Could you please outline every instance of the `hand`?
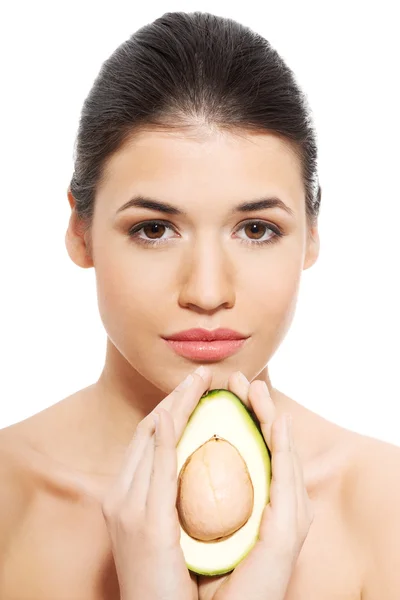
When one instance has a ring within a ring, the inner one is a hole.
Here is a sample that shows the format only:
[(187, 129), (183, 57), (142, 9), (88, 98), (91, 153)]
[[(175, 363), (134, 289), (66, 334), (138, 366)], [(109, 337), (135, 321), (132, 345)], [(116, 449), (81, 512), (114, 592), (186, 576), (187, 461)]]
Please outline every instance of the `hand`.
[(145, 418), (139, 424), (127, 452), (125, 463), (116, 481), (103, 500), (102, 510), (109, 531), (122, 600), (190, 600), (198, 598), (197, 579), (188, 572), (180, 545), (180, 530), (176, 507), (177, 485), (177, 467), (176, 446), (191, 414), (211, 382), (211, 372), (206, 369), (203, 377), (195, 372), (185, 385), (181, 384), (170, 394)]
[(207, 578), (199, 577), (199, 600), (278, 600), (284, 600), (291, 575), (313, 520), (313, 509), (304, 484), (302, 469), (291, 435), (286, 436), (284, 429), (284, 414), (277, 419), (276, 410), (267, 387), (263, 382), (255, 380), (250, 384), (241, 378), (241, 374), (235, 373), (229, 377), (228, 389), (237, 395), (255, 415), (260, 422), (262, 433), (272, 455), (272, 478), (270, 492), (270, 501), (264, 510), (257, 542), (251, 551), (232, 573), (223, 576)]

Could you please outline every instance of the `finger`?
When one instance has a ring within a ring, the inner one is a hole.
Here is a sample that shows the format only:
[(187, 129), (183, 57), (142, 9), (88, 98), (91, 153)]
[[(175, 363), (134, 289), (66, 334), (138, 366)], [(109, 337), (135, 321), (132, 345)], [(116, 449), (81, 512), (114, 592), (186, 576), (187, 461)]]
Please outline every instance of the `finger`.
[[(171, 410), (176, 413), (175, 417), (177, 433), (176, 434), (176, 441), (178, 441), (190, 415), (199, 401), (204, 392), (209, 386), (211, 382), (211, 373), (209, 368), (198, 369), (177, 386), (156, 408), (139, 423), (136, 429), (131, 442), (128, 447), (122, 467), (111, 491), (112, 497), (106, 498), (110, 504), (117, 503), (123, 499), (130, 489), (138, 465), (142, 458), (144, 450), (154, 432), (154, 415), (160, 407), (167, 410)], [(188, 397), (184, 393), (191, 387)]]
[[(199, 575), (198, 582), (199, 598), (202, 600), (212, 600), (216, 598), (220, 597), (220, 590), (228, 583), (231, 578), (233, 574), (231, 575), (205, 576)], [(231, 598), (231, 595), (227, 596), (224, 593), (223, 598)], [(237, 568), (235, 571), (237, 572)]]
[(266, 518), (263, 522), (260, 531), (260, 539), (264, 541), (272, 541), (284, 543), (292, 536), (297, 536), (297, 494), (292, 453), (290, 444), (289, 435), (285, 433), (285, 415), (281, 415), (273, 424), (271, 431), (271, 459), (272, 475), (270, 491), (270, 502), (266, 509)]
[[(201, 367), (191, 374), (185, 388), (176, 390), (171, 407), (169, 411), (173, 419), (175, 431), (175, 439), (177, 443), (181, 437), (189, 418), (199, 402), (203, 394), (208, 390), (211, 383), (212, 374), (210, 369), (206, 367)], [(163, 408), (162, 404), (158, 405)]]
[[(122, 467), (113, 489), (113, 497), (118, 498), (124, 497), (130, 488), (137, 466), (142, 457), (144, 449), (149, 439), (154, 434), (154, 416), (160, 407), (170, 411), (174, 404), (179, 400), (180, 410), (176, 411), (179, 429), (183, 430), (191, 413), (203, 394), (203, 386), (202, 381), (204, 381), (204, 386), (209, 386), (211, 382), (211, 373), (209, 369), (204, 369), (198, 373), (199, 369), (192, 373), (182, 382), (150, 413), (139, 423), (136, 429), (131, 442), (128, 447)], [(196, 397), (193, 393), (189, 396), (189, 403), (184, 396), (186, 390), (191, 386), (192, 382), (196, 383), (195, 389), (199, 390), (200, 396)]]
[(130, 487), (137, 467), (143, 456), (143, 454), (154, 432), (154, 421), (150, 420), (146, 421), (142, 420), (136, 428), (134, 435), (127, 449), (121, 470), (120, 470), (112, 490), (113, 498), (118, 499), (124, 498)]
[[(257, 380), (250, 384), (248, 395), (248, 404), (253, 410), (260, 423), (263, 434), (269, 448), (271, 444), (271, 431), (272, 425), (277, 416), (277, 412), (272, 400), (267, 386), (262, 382)], [(313, 512), (313, 508), (305, 487), (303, 470), (299, 456), (294, 444), (293, 436), (291, 434), (289, 441), (291, 446), (294, 474), (295, 484), (298, 506), (298, 522), (301, 523), (307, 522)]]
[[(176, 514), (177, 480), (177, 461), (175, 435), (174, 425), (171, 415), (166, 411), (159, 409), (155, 437), (153, 467), (147, 501), (146, 511), (152, 521), (159, 521), (161, 526), (163, 521), (170, 522), (170, 517), (174, 518)], [(158, 517), (160, 504), (163, 508), (161, 518)]]
[(126, 495), (124, 503), (125, 507), (131, 507), (141, 511), (145, 509), (147, 500), (153, 466), (154, 454), (154, 433), (148, 440), (145, 448), (134, 474), (129, 488)]
[(294, 475), (297, 498), (299, 532), (301, 536), (306, 534), (313, 519), (314, 515), (314, 509), (313, 504), (308, 494), (306, 487), (304, 475), (304, 469), (294, 442), (293, 435), (292, 432), (290, 436), (291, 449), (293, 460)]
[(188, 374), (184, 380), (180, 382), (176, 388), (165, 398), (158, 406), (164, 409), (169, 411), (178, 398), (181, 398), (184, 393), (191, 385), (196, 377), (201, 377), (205, 380), (208, 385), (211, 383), (211, 372), (208, 367), (200, 366), (193, 372)]
[(271, 449), (272, 425), (277, 417), (277, 412), (274, 404), (272, 400), (267, 386), (265, 382), (259, 380), (255, 380), (250, 385), (248, 395), (249, 408), (253, 411), (260, 424), (262, 433), (268, 447)]
[(249, 409), (248, 391), (249, 393), (250, 384), (244, 374), (238, 371), (230, 375), (228, 381), (228, 390), (240, 398), (240, 399)]
[(198, 578), (196, 573), (189, 571), (189, 573), (191, 581), (191, 588), (192, 592), (191, 596), (192, 600), (199, 600), (199, 599)]
[(158, 407), (162, 408), (169, 411), (172, 407), (173, 404), (178, 396), (185, 390), (190, 386), (193, 381), (194, 374), (202, 368), (200, 367), (193, 373), (189, 374), (173, 389), (171, 393), (164, 398), (158, 405)]

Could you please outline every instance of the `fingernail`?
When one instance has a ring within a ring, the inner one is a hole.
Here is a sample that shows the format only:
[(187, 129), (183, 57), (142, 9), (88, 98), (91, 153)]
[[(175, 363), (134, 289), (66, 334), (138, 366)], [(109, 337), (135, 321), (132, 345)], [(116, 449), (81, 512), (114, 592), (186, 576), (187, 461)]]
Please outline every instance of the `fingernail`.
[(194, 378), (192, 374), (190, 374), (177, 386), (176, 390), (182, 390), (187, 388), (190, 387), (190, 386), (194, 380)]
[(194, 372), (204, 379), (207, 373), (207, 371), (204, 366), (199, 366)]
[(238, 377), (241, 382), (247, 386), (249, 385), (249, 382), (245, 375), (241, 372), (239, 370), (238, 375)]
[(270, 394), (269, 389), (267, 384), (264, 380), (263, 383), (265, 389), (265, 391), (269, 396)]

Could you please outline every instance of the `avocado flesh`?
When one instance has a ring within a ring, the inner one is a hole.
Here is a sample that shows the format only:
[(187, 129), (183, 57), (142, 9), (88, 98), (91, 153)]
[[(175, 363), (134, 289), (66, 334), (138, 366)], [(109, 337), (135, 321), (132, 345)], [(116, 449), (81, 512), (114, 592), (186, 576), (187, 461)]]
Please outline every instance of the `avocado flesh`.
[(227, 538), (213, 542), (204, 542), (190, 537), (181, 526), (181, 546), (187, 566), (190, 570), (198, 574), (211, 576), (224, 574), (234, 569), (245, 557), (257, 541), (260, 523), (263, 511), (269, 500), (271, 477), (271, 455), (260, 430), (259, 424), (238, 397), (227, 390), (220, 389), (211, 391), (202, 397), (192, 414), (177, 447), (178, 477), (186, 460), (203, 444), (215, 436), (221, 437), (234, 445), (245, 462), (254, 488), (254, 502), (251, 516), (243, 526)]

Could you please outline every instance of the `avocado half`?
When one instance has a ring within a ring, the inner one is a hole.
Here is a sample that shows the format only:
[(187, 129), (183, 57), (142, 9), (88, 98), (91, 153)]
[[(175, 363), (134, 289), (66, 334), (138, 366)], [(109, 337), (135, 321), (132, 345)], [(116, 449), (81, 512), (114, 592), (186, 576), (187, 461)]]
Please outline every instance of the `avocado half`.
[(271, 470), (271, 453), (265, 442), (257, 419), (234, 393), (224, 389), (216, 389), (210, 391), (202, 397), (190, 418), (177, 446), (178, 477), (187, 459), (201, 446), (214, 436), (220, 437), (231, 443), (239, 453), (246, 464), (254, 490), (254, 501), (251, 516), (243, 526), (229, 537), (217, 541), (205, 542), (190, 537), (180, 524), (181, 534), (180, 543), (188, 569), (198, 574), (209, 576), (224, 574), (233, 570), (245, 557), (256, 543), (263, 511), (270, 498)]

